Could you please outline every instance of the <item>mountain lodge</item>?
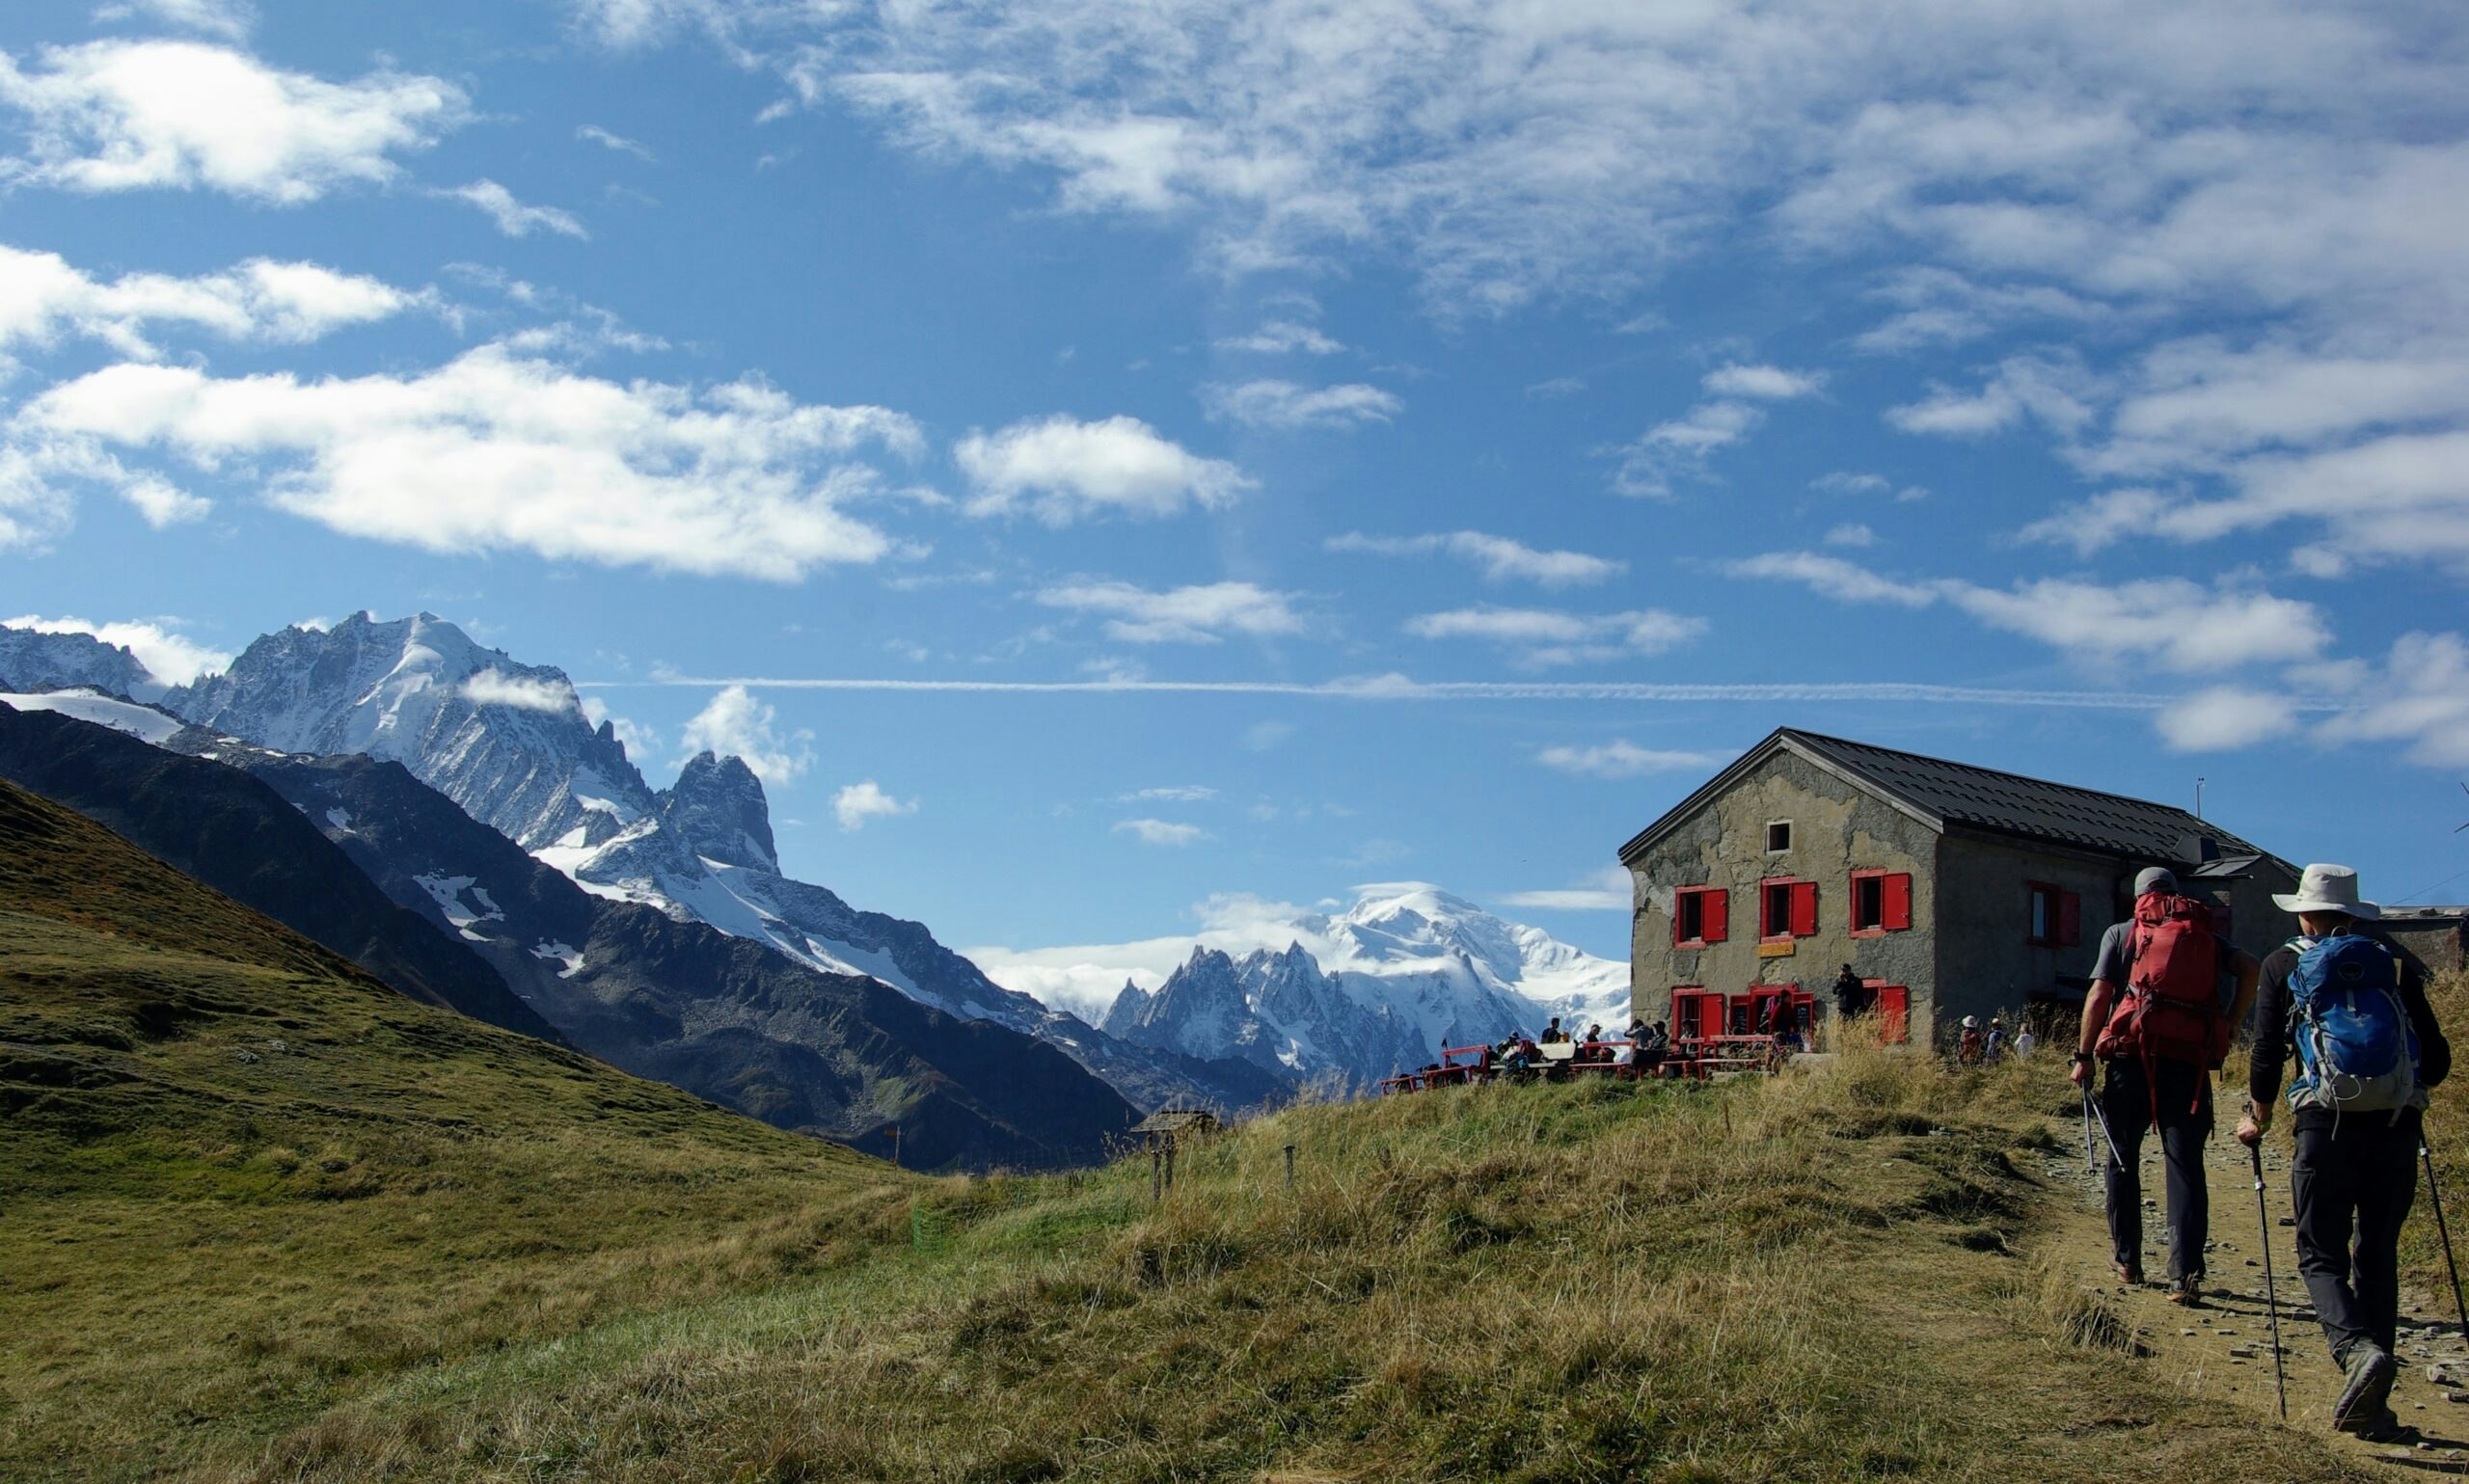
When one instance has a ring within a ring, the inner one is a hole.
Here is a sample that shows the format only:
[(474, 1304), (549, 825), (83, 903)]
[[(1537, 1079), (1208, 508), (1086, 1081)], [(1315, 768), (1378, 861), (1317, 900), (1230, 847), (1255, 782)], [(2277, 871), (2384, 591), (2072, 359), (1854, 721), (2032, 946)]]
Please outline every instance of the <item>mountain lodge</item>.
[(2233, 943), (2259, 957), (2284, 941), (2292, 925), (2269, 896), (2293, 890), (2299, 874), (2291, 864), (2211, 823), (2174, 807), (1781, 727), (1620, 848), (1633, 883), (1632, 997), (1636, 1014), (1667, 1020), (1674, 1037), (1755, 1032), (1785, 1012), (1808, 1032), (1836, 1008), (1835, 980), (1848, 963), (1863, 985), (1856, 1009), (1879, 1012), (1891, 1039), (1927, 1046), (1965, 1014), (2049, 1019), (2080, 1004), (2104, 927), (2130, 915), (2134, 874), (2152, 864), (2173, 868), (2185, 894), (2212, 900)]

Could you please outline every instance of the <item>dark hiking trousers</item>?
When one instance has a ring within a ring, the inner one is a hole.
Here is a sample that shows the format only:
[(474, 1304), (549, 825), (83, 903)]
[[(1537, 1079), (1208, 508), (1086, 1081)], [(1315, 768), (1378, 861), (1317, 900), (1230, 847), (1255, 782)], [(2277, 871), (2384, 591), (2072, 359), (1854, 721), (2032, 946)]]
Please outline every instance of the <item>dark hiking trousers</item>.
[(2100, 1102), (2118, 1155), (2104, 1167), (2106, 1205), (2115, 1260), (2134, 1270), (2142, 1270), (2142, 1192), (2138, 1160), (2143, 1138), (2156, 1120), (2152, 1082), (2157, 1080), (2157, 1120), (2164, 1170), (2169, 1241), (2168, 1278), (2200, 1277), (2205, 1273), (2209, 1192), (2202, 1162), (2202, 1148), (2212, 1128), (2212, 1115), (2209, 1078), (2192, 1063), (2156, 1062), (2157, 1078), (2149, 1079), (2139, 1060), (2109, 1061)]
[(2398, 1309), (2397, 1241), (2415, 1196), (2420, 1120), (2406, 1113), (2397, 1125), (2382, 1113), (2347, 1114), (2334, 1123), (2327, 1115), (2301, 1113), (2295, 1128), (2291, 1179), (2299, 1267), (2336, 1362), (2345, 1365), (2355, 1343), (2367, 1339), (2389, 1354), (2395, 1349)]

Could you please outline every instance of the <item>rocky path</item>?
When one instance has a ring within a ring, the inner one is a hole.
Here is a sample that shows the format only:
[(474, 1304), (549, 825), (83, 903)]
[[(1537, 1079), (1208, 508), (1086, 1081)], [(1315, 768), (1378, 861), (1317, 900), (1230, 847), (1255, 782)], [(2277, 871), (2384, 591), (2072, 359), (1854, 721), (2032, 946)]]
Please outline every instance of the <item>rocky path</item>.
[[(2211, 1193), (2210, 1256), (2203, 1308), (2189, 1309), (2171, 1304), (2158, 1281), (2166, 1269), (2163, 1184), (2157, 1139), (2147, 1138), (2143, 1151), (2145, 1270), (2156, 1282), (2133, 1289), (2110, 1278), (2101, 1182), (2080, 1152), (2079, 1129), (2071, 1127), (2076, 1153), (2047, 1160), (2045, 1174), (2081, 1198), (2085, 1217), (2066, 1234), (2055, 1256), (2104, 1287), (2120, 1315), (2155, 1353), (2155, 1364), (2184, 1390), (2254, 1410), (2262, 1418), (2276, 1419), (2270, 1328), (2251, 1164), (2225, 1122), (2206, 1151)], [(2339, 1444), (2386, 1478), (2399, 1471), (2469, 1474), (2469, 1353), (2450, 1296), (2403, 1292), (2398, 1341), (2401, 1371), (2390, 1399), (2404, 1430), (2397, 1440), (2377, 1444), (2343, 1438)], [(2325, 1435), (2340, 1381), (2297, 1270), (2285, 1148), (2266, 1141), (2266, 1198), (2287, 1387), (2289, 1426)], [(2446, 1210), (2456, 1224), (2469, 1212)]]

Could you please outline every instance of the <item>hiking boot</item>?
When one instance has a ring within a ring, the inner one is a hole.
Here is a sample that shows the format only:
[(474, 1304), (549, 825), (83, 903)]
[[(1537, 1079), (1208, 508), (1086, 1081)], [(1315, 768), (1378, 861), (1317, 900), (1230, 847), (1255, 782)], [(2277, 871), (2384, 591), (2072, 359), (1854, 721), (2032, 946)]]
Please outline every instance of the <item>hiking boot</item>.
[(2374, 1409), (2370, 1413), (2359, 1414), (2355, 1424), (2342, 1429), (2365, 1442), (2381, 1443), (2396, 1440), (2401, 1436), (2403, 1428), (2395, 1411), (2388, 1404)]
[(2184, 1275), (2172, 1281), (2168, 1297), (2169, 1302), (2189, 1309), (2204, 1307), (2200, 1283), (2200, 1275)]
[(2366, 1429), (2393, 1416), (2386, 1404), (2397, 1372), (2394, 1358), (2374, 1344), (2361, 1341), (2353, 1349), (2344, 1364), (2346, 1382), (2331, 1413), (2334, 1428), (2363, 1437), (2370, 1436)]
[(2143, 1271), (2139, 1264), (2124, 1261), (2113, 1262), (2113, 1275), (2123, 1283), (2132, 1286), (2140, 1286), (2146, 1282)]

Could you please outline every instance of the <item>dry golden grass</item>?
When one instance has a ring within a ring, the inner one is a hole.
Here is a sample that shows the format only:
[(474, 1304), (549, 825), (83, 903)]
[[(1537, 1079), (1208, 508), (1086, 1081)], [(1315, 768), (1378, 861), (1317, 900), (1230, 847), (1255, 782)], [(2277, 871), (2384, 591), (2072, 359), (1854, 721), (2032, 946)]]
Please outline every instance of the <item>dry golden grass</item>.
[(2084, 1217), (2030, 1174), (2069, 1101), (2058, 1058), (1956, 1074), (1925, 1060), (1860, 1046), (1780, 1078), (1704, 1087), (1582, 1084), (1456, 1090), (1357, 1105), (1298, 1106), (1188, 1152), (1170, 1199), (1153, 1208), (1145, 1162), (1039, 1178), (922, 1180), (741, 1120), (579, 1059), (412, 1005), (317, 960), (181, 951), (179, 931), (208, 904), (154, 902), (152, 935), (126, 936), (91, 902), (72, 918), (0, 911), (0, 1087), (13, 1120), (0, 1157), (0, 1475), (14, 1479), (608, 1481), (1450, 1480), (2340, 1479), (2343, 1469), (2309, 1440), (2195, 1407), (2133, 1355), (2094, 1298), (2029, 1255), (2047, 1224)]

